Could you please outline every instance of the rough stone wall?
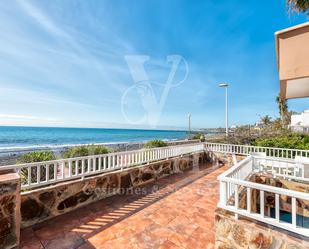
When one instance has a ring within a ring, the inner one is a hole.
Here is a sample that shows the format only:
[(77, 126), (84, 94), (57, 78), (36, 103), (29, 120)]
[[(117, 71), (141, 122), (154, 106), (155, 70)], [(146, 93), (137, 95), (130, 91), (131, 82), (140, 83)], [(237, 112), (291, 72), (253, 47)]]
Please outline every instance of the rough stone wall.
[(193, 164), (204, 162), (208, 159), (206, 153), (202, 153), (189, 156), (185, 156), (141, 166), (126, 170), (89, 177), (84, 179), (61, 183), (53, 186), (47, 187), (22, 194), (21, 199), (21, 208), (22, 228), (27, 227), (70, 211), (80, 207), (107, 197), (116, 194), (124, 193), (123, 191), (175, 173), (193, 168)]
[[(292, 190), (300, 192), (309, 193), (309, 188), (308, 184), (292, 181), (286, 180), (282, 178), (273, 178), (272, 175), (268, 175), (263, 173), (257, 173), (250, 176), (249, 181), (261, 184), (277, 187), (284, 189)], [(297, 199), (297, 214), (304, 216), (309, 217), (309, 201)], [(291, 198), (284, 195), (280, 195), (280, 210), (291, 212)], [(265, 192), (265, 212), (270, 208), (275, 208), (275, 194), (273, 193)], [(252, 191), (252, 195), (251, 199), (255, 201), (250, 205), (256, 209), (252, 211), (257, 211), (259, 205), (260, 205), (259, 201), (260, 197), (259, 196), (259, 192), (255, 190), (256, 191)], [(240, 194), (239, 198), (242, 200), (239, 204), (241, 208), (246, 208), (246, 191), (243, 191), (243, 194)]]
[[(248, 180), (252, 182), (271, 186), (278, 187), (283, 189), (294, 190), (300, 192), (309, 193), (309, 188), (308, 184), (293, 181), (289, 181), (282, 178), (273, 178), (273, 176), (262, 173), (255, 173), (249, 176)], [(266, 216), (270, 216), (270, 208), (275, 208), (275, 194), (265, 191), (264, 194), (264, 208)], [(251, 193), (251, 211), (258, 213), (260, 212), (260, 191), (252, 188)], [(309, 217), (309, 201), (297, 199), (297, 214), (302, 216)], [(291, 197), (284, 195), (280, 195), (280, 210), (285, 211), (290, 213), (292, 208), (291, 205)], [(247, 188), (241, 186), (239, 189), (239, 208), (243, 209), (247, 209)], [(234, 205), (236, 200), (232, 196), (228, 201), (229, 205)]]
[(236, 220), (233, 214), (222, 209), (218, 208), (215, 215), (215, 248), (218, 249), (266, 249), (309, 249), (309, 242), (306, 238), (281, 230), (265, 224), (249, 221), (250, 220), (240, 219)]
[(0, 175), (0, 248), (7, 249), (15, 247), (19, 244), (20, 230), (20, 178), (18, 174), (14, 173), (8, 173)]
[[(219, 160), (219, 163), (228, 164), (226, 165), (233, 166), (233, 161), (232, 154), (228, 153), (224, 153), (216, 152), (214, 153), (213, 153), (215, 157)], [(246, 158), (248, 156), (240, 155), (236, 155), (236, 158), (238, 162)]]

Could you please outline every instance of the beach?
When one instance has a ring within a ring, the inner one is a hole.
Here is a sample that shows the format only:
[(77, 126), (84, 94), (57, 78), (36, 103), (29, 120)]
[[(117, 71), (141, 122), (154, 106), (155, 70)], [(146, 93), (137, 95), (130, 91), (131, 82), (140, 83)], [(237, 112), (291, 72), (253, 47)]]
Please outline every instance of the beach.
[(111, 149), (111, 151), (123, 151), (141, 149), (147, 141), (155, 139), (166, 141), (169, 145), (183, 144), (188, 142), (187, 137), (188, 136), (186, 131), (167, 130), (148, 130), (124, 129), (70, 128), (31, 127), (6, 127), (2, 126), (0, 129), (0, 166), (15, 164), (22, 154), (28, 153), (34, 151), (53, 151), (57, 158), (63, 158), (63, 153), (68, 149), (75, 146), (88, 145), (102, 145)]

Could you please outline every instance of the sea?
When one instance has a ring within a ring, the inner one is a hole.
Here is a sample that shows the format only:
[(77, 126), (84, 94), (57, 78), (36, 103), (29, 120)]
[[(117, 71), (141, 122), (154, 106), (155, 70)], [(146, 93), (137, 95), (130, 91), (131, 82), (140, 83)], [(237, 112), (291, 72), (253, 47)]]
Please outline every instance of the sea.
[(43, 127), (0, 126), (0, 151), (20, 151), (33, 150), (43, 148), (51, 148), (62, 147), (85, 144), (99, 144), (122, 143), (143, 142), (154, 139), (167, 140), (174, 140), (185, 139), (187, 136), (187, 132), (179, 130), (153, 130), (131, 129), (91, 128), (65, 128)]

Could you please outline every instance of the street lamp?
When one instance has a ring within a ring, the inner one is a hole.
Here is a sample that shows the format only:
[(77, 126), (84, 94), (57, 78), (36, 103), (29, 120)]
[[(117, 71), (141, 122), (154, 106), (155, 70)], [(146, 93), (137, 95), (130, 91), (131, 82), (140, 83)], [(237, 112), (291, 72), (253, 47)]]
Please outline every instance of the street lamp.
[(228, 132), (229, 134), (228, 129), (228, 89), (229, 85), (226, 83), (221, 83), (223, 84), (219, 84), (219, 87), (225, 88), (226, 98), (226, 137), (228, 137)]
[(189, 112), (188, 117), (188, 136), (190, 139), (191, 131), (191, 115)]

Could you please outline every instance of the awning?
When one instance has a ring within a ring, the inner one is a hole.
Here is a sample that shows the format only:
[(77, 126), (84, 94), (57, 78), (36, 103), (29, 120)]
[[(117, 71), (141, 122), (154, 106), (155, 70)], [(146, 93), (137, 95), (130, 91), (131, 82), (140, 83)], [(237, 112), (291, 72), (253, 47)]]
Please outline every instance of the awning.
[(283, 99), (309, 97), (309, 22), (283, 30), (275, 33), (276, 41), (277, 63), (279, 72), (280, 84), (280, 94)]

